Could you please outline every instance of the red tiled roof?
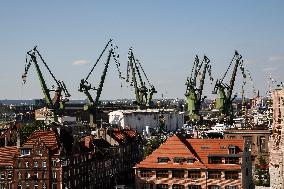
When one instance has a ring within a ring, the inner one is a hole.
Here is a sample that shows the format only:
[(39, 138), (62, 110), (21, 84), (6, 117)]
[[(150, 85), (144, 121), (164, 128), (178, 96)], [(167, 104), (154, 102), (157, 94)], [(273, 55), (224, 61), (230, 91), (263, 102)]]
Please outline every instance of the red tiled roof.
[(40, 139), (46, 146), (48, 148), (52, 150), (57, 149), (59, 146), (59, 142), (58, 140), (55, 132), (51, 130), (43, 131), (44, 130), (39, 130), (34, 132), (33, 132), (29, 138), (26, 143), (24, 143), (23, 147), (31, 147)]
[[(231, 145), (238, 146), (239, 149), (241, 149), (238, 153), (240, 156), (244, 147), (244, 143), (243, 140), (211, 139), (181, 139), (174, 135), (166, 140), (166, 142), (164, 143), (150, 155), (140, 163), (135, 166), (138, 168), (174, 168), (197, 169), (240, 169), (240, 165), (235, 164), (208, 164), (208, 155), (227, 155), (229, 154), (228, 150), (228, 146)], [(174, 163), (173, 158), (177, 157), (195, 158), (194, 163), (187, 163), (185, 160), (182, 164)], [(168, 157), (169, 161), (166, 163), (158, 163), (157, 158), (159, 157)]]
[(14, 155), (18, 153), (19, 151), (17, 147), (15, 146), (6, 146), (8, 147), (4, 147), (0, 148), (0, 167), (3, 166), (13, 166), (13, 159)]

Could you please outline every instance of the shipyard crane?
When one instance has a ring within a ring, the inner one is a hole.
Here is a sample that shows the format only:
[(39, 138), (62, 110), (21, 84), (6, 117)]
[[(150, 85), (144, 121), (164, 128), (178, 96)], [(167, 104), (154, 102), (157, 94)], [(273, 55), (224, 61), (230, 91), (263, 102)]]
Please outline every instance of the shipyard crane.
[[(79, 88), (79, 91), (84, 93), (87, 97), (88, 98), (88, 102), (89, 103), (84, 106), (84, 110), (89, 111), (90, 115), (90, 125), (93, 126), (94, 122), (94, 115), (97, 108), (100, 103), (100, 98), (104, 84), (106, 76), (110, 62), (111, 58), (113, 58), (116, 64), (119, 74), (119, 79), (123, 79), (120, 69), (120, 64), (118, 60), (119, 56), (116, 52), (116, 50), (118, 47), (114, 45), (112, 39), (110, 39), (101, 53), (99, 57), (88, 74), (86, 78), (81, 80)], [(107, 59), (102, 73), (99, 85), (96, 89), (96, 87), (92, 87), (91, 83), (89, 83), (88, 79), (93, 72), (95, 67), (96, 67), (103, 55), (106, 51), (110, 46), (110, 50), (109, 50)], [(90, 92), (90, 90), (95, 90), (96, 94), (95, 98), (93, 98)]]
[[(130, 71), (132, 76), (131, 79), (131, 85), (133, 85), (135, 93), (135, 105), (136, 103), (138, 109), (152, 108), (154, 105), (152, 99), (153, 99), (153, 95), (157, 92), (154, 86), (150, 82), (139, 60), (135, 58), (132, 47), (130, 48), (128, 53), (128, 57), (127, 72), (126, 82), (130, 82)], [(141, 70), (143, 74), (146, 79), (149, 86), (150, 86), (148, 90), (145, 83), (142, 78), (141, 71), (140, 73)], [(136, 73), (139, 79), (137, 82), (137, 80)]]
[[(65, 83), (62, 81), (56, 79), (54, 75), (51, 71), (47, 64), (44, 60), (42, 56), (37, 49), (36, 45), (33, 49), (27, 52), (25, 70), (24, 74), (22, 76), (23, 82), (26, 83), (26, 80), (29, 69), (32, 63), (33, 64), (34, 64), (41, 86), (44, 97), (47, 107), (48, 108), (52, 111), (54, 115), (53, 114), (54, 117), (52, 121), (58, 121), (58, 116), (62, 114), (65, 107), (65, 102), (67, 102), (69, 97), (71, 96), (66, 87)], [(55, 82), (57, 86), (50, 89), (47, 86), (38, 62), (38, 58), (41, 61)], [(51, 95), (51, 91), (54, 91), (54, 96), (52, 99)], [(62, 92), (64, 93), (64, 97), (63, 98)]]
[[(242, 56), (236, 51), (235, 50), (235, 54), (226, 71), (222, 79), (221, 80), (217, 80), (214, 89), (213, 94), (219, 93), (217, 98), (216, 101), (216, 108), (220, 111), (222, 115), (221, 117), (225, 117), (230, 119), (228, 120), (231, 121), (232, 111), (232, 103), (236, 97), (236, 95), (232, 96), (233, 91), (235, 82), (235, 80), (238, 68), (241, 70), (243, 78), (246, 78), (246, 75), (244, 71)], [(234, 62), (234, 66), (233, 71), (229, 85), (225, 83), (224, 84), (224, 79), (226, 76), (230, 68)]]
[[(187, 82), (186, 83), (187, 89), (185, 95), (187, 99), (188, 111), (190, 118), (194, 120), (200, 120), (201, 116), (200, 115), (201, 105), (205, 99), (206, 97), (207, 96), (203, 96), (203, 92), (206, 75), (207, 71), (210, 78), (211, 83), (213, 79), (211, 73), (211, 69), (210, 60), (204, 55), (202, 62), (199, 62), (199, 59), (197, 55), (196, 55), (190, 78), (187, 78)], [(199, 75), (201, 76), (199, 80), (199, 86), (197, 86), (197, 82), (196, 80), (198, 76)]]

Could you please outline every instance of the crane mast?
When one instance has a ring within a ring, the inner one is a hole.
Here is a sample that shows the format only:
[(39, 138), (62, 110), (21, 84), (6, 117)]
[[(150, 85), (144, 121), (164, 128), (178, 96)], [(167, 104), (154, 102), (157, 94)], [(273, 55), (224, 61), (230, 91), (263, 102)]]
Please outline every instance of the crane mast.
[[(150, 82), (141, 64), (138, 59), (135, 59), (134, 55), (133, 50), (131, 47), (129, 50), (128, 56), (127, 75), (127, 80), (125, 81), (129, 82), (130, 72), (131, 70), (132, 78), (131, 84), (133, 84), (135, 93), (135, 102), (137, 106), (138, 109), (152, 108), (153, 106), (153, 101), (152, 103), (153, 95), (157, 92), (155, 88)], [(150, 86), (148, 90), (145, 83), (143, 80), (142, 76), (141, 71), (146, 79), (149, 86)], [(136, 74), (138, 75), (139, 81), (138, 83), (137, 79)]]
[[(26, 83), (26, 80), (29, 69), (32, 63), (33, 64), (34, 64), (42, 90), (46, 104), (49, 109), (51, 109), (54, 114), (54, 120), (51, 120), (56, 122), (59, 114), (62, 114), (63, 109), (65, 108), (65, 104), (68, 100), (67, 98), (71, 96), (68, 91), (64, 82), (62, 81), (57, 80), (52, 72), (37, 49), (35, 46), (32, 50), (27, 52), (27, 57), (28, 55), (30, 57), (29, 62), (26, 56), (26, 60), (25, 71), (22, 76), (23, 82)], [(38, 62), (37, 58), (38, 56), (54, 80), (57, 85), (56, 89), (48, 89), (44, 78)], [(51, 90), (55, 92), (55, 95), (52, 99), (50, 94)], [(62, 93), (62, 91), (65, 95), (65, 98), (63, 98)]]
[[(187, 78), (187, 82), (186, 83), (187, 89), (185, 94), (187, 103), (188, 111), (189, 116), (192, 121), (200, 121), (201, 117), (200, 113), (201, 105), (204, 100), (207, 96), (202, 97), (205, 79), (207, 71), (208, 71), (210, 78), (211, 82), (213, 79), (211, 75), (211, 68), (210, 61), (205, 55), (204, 57), (202, 61), (203, 62), (199, 62), (199, 59), (197, 55), (196, 55), (193, 67), (191, 73), (190, 78)], [(199, 83), (199, 87), (197, 87), (197, 81), (196, 81), (199, 74), (201, 75), (201, 77)], [(201, 74), (201, 71), (202, 67), (203, 69)]]
[[(232, 96), (233, 91), (235, 82), (235, 80), (238, 68), (241, 70), (243, 78), (247, 78), (244, 72), (242, 56), (236, 51), (235, 50), (235, 54), (222, 79), (217, 81), (214, 88), (214, 93), (218, 93), (216, 92), (219, 91), (219, 96), (216, 101), (216, 108), (220, 110), (222, 115), (221, 117), (229, 117), (229, 121), (231, 121), (232, 117), (232, 103), (236, 97), (236, 95)], [(230, 68), (230, 67), (233, 63), (234, 62), (235, 63), (229, 85), (225, 84), (223, 81)]]
[[(101, 53), (99, 57), (85, 79), (82, 79), (79, 86), (79, 91), (84, 93), (87, 97), (89, 103), (84, 106), (84, 110), (88, 110), (90, 114), (90, 125), (93, 126), (94, 124), (94, 118), (95, 112), (99, 104), (100, 97), (102, 92), (106, 76), (110, 62), (112, 56), (115, 61), (119, 74), (119, 78), (122, 79), (121, 74), (120, 68), (120, 64), (118, 60), (119, 55), (115, 53), (116, 45), (115, 48), (112, 42), (112, 39), (110, 39)], [(109, 50), (107, 59), (103, 70), (98, 88), (94, 87), (92, 87), (88, 80), (94, 69), (109, 46), (110, 45), (111, 46), (110, 50)], [(91, 96), (90, 90), (96, 90), (96, 95), (95, 99)]]

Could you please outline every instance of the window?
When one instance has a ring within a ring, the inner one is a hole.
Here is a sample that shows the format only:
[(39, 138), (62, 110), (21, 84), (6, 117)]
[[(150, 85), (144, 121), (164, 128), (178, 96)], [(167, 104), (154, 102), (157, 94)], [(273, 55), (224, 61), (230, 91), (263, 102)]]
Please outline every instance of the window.
[(239, 158), (237, 157), (229, 157), (225, 158), (225, 164), (239, 164)]
[(217, 185), (209, 185), (208, 189), (221, 189), (221, 187)]
[(172, 170), (172, 177), (175, 178), (184, 178), (184, 170)]
[(20, 182), (19, 181), (17, 188), (18, 189), (22, 189), (22, 186)]
[(43, 161), (42, 163), (42, 167), (45, 168), (46, 168), (46, 161)]
[(220, 157), (210, 157), (209, 160), (209, 164), (221, 164), (222, 162), (222, 158)]
[(145, 183), (142, 184), (142, 189), (153, 189), (153, 184)]
[(221, 177), (221, 171), (209, 171), (208, 174), (208, 178), (211, 179), (220, 179)]
[(266, 151), (265, 138), (265, 136), (260, 136), (260, 152), (262, 152), (262, 153)]
[(167, 157), (158, 157), (157, 160), (158, 158), (158, 163), (167, 163), (170, 159)]
[(21, 179), (22, 178), (21, 173), (22, 172), (18, 172), (18, 179)]
[(151, 170), (141, 170), (140, 173), (141, 177), (143, 177), (148, 178), (152, 176), (153, 174)]
[(29, 155), (30, 155), (30, 151), (32, 150), (28, 149), (21, 149), (21, 154), (22, 156)]
[(185, 158), (181, 157), (174, 157), (173, 159), (174, 163), (180, 163), (184, 162)]
[(34, 183), (34, 189), (38, 189), (38, 182), (36, 180)]
[(47, 187), (45, 182), (43, 182), (42, 187), (43, 189), (47, 189)]
[(229, 154), (236, 154), (236, 146), (229, 146)]
[(55, 167), (56, 167), (56, 160), (52, 160), (52, 166)]
[(194, 163), (195, 161), (195, 159), (193, 158), (188, 158), (187, 161), (187, 163)]
[(249, 150), (250, 151), (251, 151), (252, 141), (252, 136), (244, 136), (243, 138), (248, 146)]
[(18, 160), (18, 168), (21, 168), (21, 162), (22, 161)]
[(25, 173), (25, 179), (31, 178), (30, 177), (30, 173), (26, 172)]
[(188, 185), (188, 189), (201, 189), (201, 185)]
[(185, 189), (185, 186), (183, 185), (177, 184), (173, 184), (172, 189)]
[(12, 174), (10, 173), (8, 173), (8, 179), (12, 179)]
[(239, 177), (238, 171), (226, 171), (225, 174), (225, 179), (238, 179)]
[(167, 184), (157, 184), (156, 187), (156, 189), (168, 189), (169, 188)]
[(194, 179), (201, 178), (201, 172), (199, 171), (189, 171), (188, 174), (188, 178)]
[(45, 179), (46, 179), (46, 172), (42, 172), (42, 178)]
[(38, 167), (38, 162), (36, 161), (34, 161), (34, 167)]
[(225, 189), (238, 189), (238, 186), (225, 186)]
[(30, 184), (28, 180), (26, 183), (26, 189), (29, 189), (30, 188)]
[(168, 170), (157, 170), (156, 173), (156, 177), (159, 178), (168, 178), (169, 174)]
[(36, 171), (34, 174), (34, 179), (38, 179), (38, 173)]
[(52, 178), (55, 179), (56, 179), (56, 171), (53, 171), (52, 174)]
[(1, 180), (4, 180), (6, 176), (5, 177), (5, 173), (1, 173)]
[(57, 183), (53, 183), (52, 185), (52, 189), (57, 189)]
[(29, 162), (27, 160), (25, 163), (26, 168), (30, 167), (29, 166)]
[(42, 149), (39, 149), (37, 152), (38, 155), (42, 156)]

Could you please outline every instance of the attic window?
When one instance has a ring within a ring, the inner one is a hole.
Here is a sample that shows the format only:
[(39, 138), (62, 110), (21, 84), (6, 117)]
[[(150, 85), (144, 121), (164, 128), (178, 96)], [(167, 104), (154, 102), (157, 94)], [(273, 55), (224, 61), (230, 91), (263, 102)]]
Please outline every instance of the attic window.
[(22, 156), (26, 155), (30, 155), (31, 151), (30, 149), (21, 149), (21, 154)]
[(174, 163), (180, 163), (184, 162), (185, 158), (183, 157), (174, 157), (173, 159)]
[(205, 145), (201, 146), (201, 149), (209, 149), (211, 147), (207, 146), (203, 146)]
[(158, 157), (157, 160), (158, 158), (158, 163), (167, 163), (170, 159), (167, 157)]
[(187, 161), (187, 163), (194, 163), (195, 162), (195, 158), (188, 158)]
[(236, 151), (237, 147), (232, 145), (231, 145), (227, 148), (229, 148), (229, 154), (236, 154), (236, 153), (237, 149)]

